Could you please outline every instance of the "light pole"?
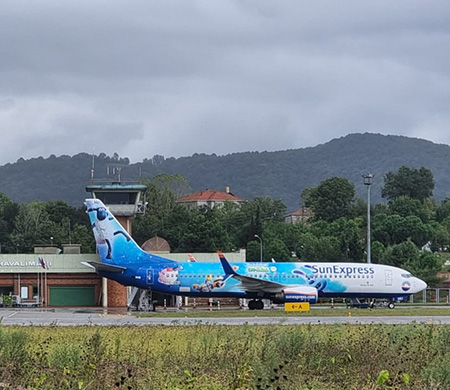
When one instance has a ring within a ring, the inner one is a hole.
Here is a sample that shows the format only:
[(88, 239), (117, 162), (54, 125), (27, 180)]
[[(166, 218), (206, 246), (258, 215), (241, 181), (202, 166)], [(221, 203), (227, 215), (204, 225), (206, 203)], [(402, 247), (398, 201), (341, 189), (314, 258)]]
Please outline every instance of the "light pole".
[(256, 234), (253, 236), (256, 238), (260, 241), (260, 262), (262, 262), (263, 252), (263, 246), (261, 237)]
[(366, 185), (368, 189), (367, 202), (367, 263), (371, 263), (371, 225), (370, 204), (370, 187), (372, 183), (373, 175), (369, 172), (361, 176), (364, 178), (364, 185)]

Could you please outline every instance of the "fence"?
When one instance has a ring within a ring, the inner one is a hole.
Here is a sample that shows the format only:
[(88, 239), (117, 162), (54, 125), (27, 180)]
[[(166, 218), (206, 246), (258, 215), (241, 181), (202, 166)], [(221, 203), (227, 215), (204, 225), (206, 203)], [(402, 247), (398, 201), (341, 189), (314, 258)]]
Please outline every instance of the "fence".
[(450, 288), (428, 288), (421, 292), (410, 296), (409, 301), (411, 303), (427, 303), (446, 304), (450, 304)]

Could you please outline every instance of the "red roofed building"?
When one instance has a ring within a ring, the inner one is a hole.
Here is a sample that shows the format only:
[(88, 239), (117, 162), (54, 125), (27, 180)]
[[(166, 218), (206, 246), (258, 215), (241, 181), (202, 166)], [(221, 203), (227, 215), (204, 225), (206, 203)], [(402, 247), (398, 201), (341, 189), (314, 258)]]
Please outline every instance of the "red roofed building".
[(285, 216), (285, 222), (288, 223), (292, 224), (299, 223), (307, 223), (314, 215), (314, 214), (311, 208), (306, 207), (302, 207), (302, 208), (291, 213)]
[(217, 191), (208, 189), (184, 196), (178, 199), (177, 202), (183, 205), (188, 209), (197, 208), (204, 206), (211, 208), (218, 206), (223, 206), (225, 201), (229, 201), (238, 204), (242, 203), (245, 200), (236, 196), (230, 192), (229, 187), (227, 187), (226, 192)]

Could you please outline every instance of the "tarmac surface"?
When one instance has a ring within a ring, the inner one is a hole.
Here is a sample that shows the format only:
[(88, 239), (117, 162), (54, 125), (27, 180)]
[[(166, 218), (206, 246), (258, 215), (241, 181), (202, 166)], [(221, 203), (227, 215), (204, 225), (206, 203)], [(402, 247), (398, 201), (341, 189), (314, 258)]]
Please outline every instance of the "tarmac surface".
[(0, 325), (41, 326), (45, 325), (62, 326), (79, 326), (84, 325), (117, 326), (135, 325), (140, 326), (165, 325), (169, 326), (209, 324), (226, 325), (239, 325), (250, 324), (261, 325), (278, 324), (285, 325), (308, 324), (396, 324), (419, 323), (450, 324), (450, 316), (362, 316), (316, 317), (312, 316), (306, 317), (276, 317), (258, 316), (256, 311), (254, 316), (244, 317), (226, 317), (218, 318), (214, 317), (194, 318), (186, 318), (184, 313), (180, 312), (180, 318), (148, 317), (140, 317), (138, 313), (132, 314), (123, 309), (107, 310), (96, 308), (79, 309), (73, 308), (48, 309), (36, 308), (0, 308)]

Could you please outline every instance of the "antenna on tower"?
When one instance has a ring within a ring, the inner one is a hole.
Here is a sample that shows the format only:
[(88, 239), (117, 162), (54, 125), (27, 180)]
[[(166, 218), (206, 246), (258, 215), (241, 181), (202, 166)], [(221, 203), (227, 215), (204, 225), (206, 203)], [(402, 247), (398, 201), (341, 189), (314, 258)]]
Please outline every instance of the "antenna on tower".
[(91, 174), (91, 184), (94, 184), (94, 180), (95, 164), (94, 157), (95, 157), (94, 153), (94, 149), (93, 148), (92, 157)]

